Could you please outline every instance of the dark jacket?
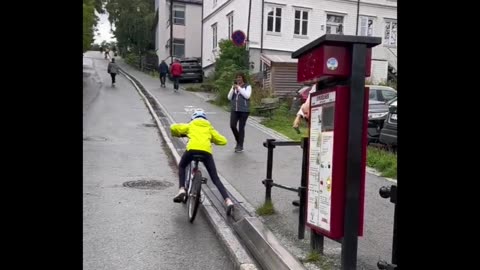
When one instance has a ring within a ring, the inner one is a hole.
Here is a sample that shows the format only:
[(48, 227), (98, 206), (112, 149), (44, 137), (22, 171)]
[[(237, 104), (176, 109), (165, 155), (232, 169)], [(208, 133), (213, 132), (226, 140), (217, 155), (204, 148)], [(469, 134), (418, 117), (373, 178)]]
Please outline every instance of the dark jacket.
[(167, 74), (169, 72), (169, 68), (167, 64), (164, 62), (162, 62), (159, 66), (159, 73)]

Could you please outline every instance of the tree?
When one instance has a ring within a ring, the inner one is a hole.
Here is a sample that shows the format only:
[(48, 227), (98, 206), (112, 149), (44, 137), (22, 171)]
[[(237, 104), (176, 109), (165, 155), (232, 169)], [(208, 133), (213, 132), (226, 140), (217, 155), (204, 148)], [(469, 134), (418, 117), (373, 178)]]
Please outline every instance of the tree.
[(236, 73), (240, 71), (244, 72), (249, 82), (249, 70), (247, 66), (246, 61), (248, 54), (244, 46), (241, 47), (235, 46), (231, 40), (222, 40), (219, 42), (220, 54), (215, 63), (215, 72), (213, 76), (214, 84), (217, 94), (217, 98), (216, 103), (221, 105), (228, 104), (227, 95), (232, 85)]
[(95, 26), (97, 25), (98, 19), (95, 14), (95, 10), (99, 13), (104, 13), (103, 4), (105, 0), (83, 0), (83, 53), (90, 48), (93, 41), (94, 35)]
[(109, 19), (110, 23), (115, 25), (114, 34), (117, 40), (117, 49), (124, 50), (130, 48), (135, 54), (144, 54), (152, 45), (154, 43), (152, 31), (152, 27), (154, 23), (155, 14), (154, 5), (154, 1), (150, 0), (106, 0), (105, 8), (109, 15)]
[(248, 68), (246, 64), (246, 58), (248, 57), (248, 53), (243, 45), (242, 47), (235, 46), (231, 40), (221, 40), (219, 43), (220, 52), (220, 56), (216, 59), (215, 66), (215, 73), (214, 78), (216, 79), (220, 78), (224, 69), (229, 66), (233, 66), (237, 71), (243, 71), (248, 74)]
[(93, 0), (83, 0), (83, 52), (84, 52), (89, 49), (91, 44), (93, 41), (94, 27), (96, 24), (96, 19), (94, 11), (95, 11), (94, 2)]

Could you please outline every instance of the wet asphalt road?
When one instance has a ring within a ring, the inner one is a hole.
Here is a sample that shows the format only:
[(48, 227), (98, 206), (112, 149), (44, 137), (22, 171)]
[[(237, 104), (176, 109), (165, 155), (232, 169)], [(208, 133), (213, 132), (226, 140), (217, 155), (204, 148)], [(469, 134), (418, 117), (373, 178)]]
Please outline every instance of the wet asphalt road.
[[(192, 225), (188, 221), (184, 204), (173, 204), (172, 199), (177, 190), (177, 170), (168, 156), (156, 129), (147, 125), (153, 122), (142, 100), (129, 82), (123, 76), (117, 76), (117, 83), (115, 88), (110, 87), (110, 77), (106, 70), (107, 63), (97, 51), (98, 55), (90, 54), (84, 60), (83, 173), (83, 269), (95, 270), (100, 269), (130, 269), (135, 270), (146, 269), (233, 269), (231, 261), (201, 211)], [(122, 186), (126, 181), (149, 180), (163, 181), (161, 189), (138, 189)]]

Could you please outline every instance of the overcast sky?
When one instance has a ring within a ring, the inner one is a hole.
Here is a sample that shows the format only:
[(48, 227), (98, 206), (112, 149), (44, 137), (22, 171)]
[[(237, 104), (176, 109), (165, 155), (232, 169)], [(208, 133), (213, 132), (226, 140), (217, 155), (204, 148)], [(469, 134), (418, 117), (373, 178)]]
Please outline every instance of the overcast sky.
[(103, 14), (99, 14), (95, 12), (99, 19), (97, 26), (98, 31), (95, 34), (95, 39), (94, 43), (101, 44), (104, 40), (108, 42), (112, 41), (116, 41), (116, 40), (111, 32), (110, 24), (108, 20), (108, 13)]

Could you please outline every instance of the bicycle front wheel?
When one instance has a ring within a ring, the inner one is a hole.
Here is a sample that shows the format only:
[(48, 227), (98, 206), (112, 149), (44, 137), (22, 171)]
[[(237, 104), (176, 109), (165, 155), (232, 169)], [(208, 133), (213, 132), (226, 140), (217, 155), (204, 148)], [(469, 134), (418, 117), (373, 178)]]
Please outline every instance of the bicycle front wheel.
[(188, 214), (189, 220), (192, 224), (196, 216), (200, 202), (201, 191), (202, 177), (201, 172), (197, 171), (191, 181), (191, 191), (189, 195), (188, 196)]

